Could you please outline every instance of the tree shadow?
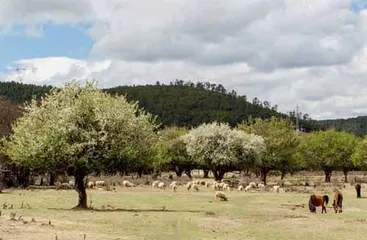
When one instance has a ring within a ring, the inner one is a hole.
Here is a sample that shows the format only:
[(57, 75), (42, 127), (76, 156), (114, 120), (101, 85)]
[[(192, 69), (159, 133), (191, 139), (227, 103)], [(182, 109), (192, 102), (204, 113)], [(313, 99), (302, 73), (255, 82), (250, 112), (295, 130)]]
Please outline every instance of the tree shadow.
[(99, 212), (130, 212), (135, 213), (150, 212), (154, 212), (181, 213), (204, 213), (208, 215), (214, 215), (214, 212), (199, 210), (187, 210), (167, 209), (162, 208), (158, 209), (137, 209), (117, 208), (98, 209), (96, 208), (74, 208), (70, 209), (64, 208), (47, 208), (48, 210), (65, 211), (80, 211)]

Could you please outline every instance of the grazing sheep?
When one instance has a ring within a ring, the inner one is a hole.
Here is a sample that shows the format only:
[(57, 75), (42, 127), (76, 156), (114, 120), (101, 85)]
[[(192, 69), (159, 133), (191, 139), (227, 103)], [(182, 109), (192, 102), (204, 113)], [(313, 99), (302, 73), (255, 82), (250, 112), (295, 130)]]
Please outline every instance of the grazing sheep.
[(187, 190), (190, 190), (193, 184), (193, 182), (188, 182), (186, 185)]
[(159, 181), (154, 181), (152, 184), (152, 188), (158, 187), (158, 184), (161, 182)]
[(274, 192), (278, 192), (279, 193), (280, 186), (276, 186), (278, 185), (274, 186), (273, 185), (273, 190)]
[(130, 187), (135, 187), (135, 184), (130, 182), (131, 181), (125, 180), (123, 182), (123, 186), (127, 188)]
[(194, 183), (199, 185), (200, 183), (200, 181), (198, 180), (196, 180), (192, 182), (194, 182)]
[(197, 191), (199, 191), (199, 189), (198, 185), (194, 183), (193, 185), (192, 183), (192, 188)]
[(241, 191), (245, 188), (241, 185), (239, 186), (238, 187), (238, 191)]
[(172, 188), (175, 193), (177, 189), (177, 185), (173, 185)]
[(264, 184), (260, 183), (258, 184), (258, 188), (264, 188), (266, 186)]
[(68, 183), (70, 187), (74, 187), (75, 186), (75, 182), (73, 181), (69, 181), (69, 183)]
[(174, 188), (172, 187), (177, 185), (177, 183), (178, 182), (174, 181), (169, 185), (170, 188)]
[(158, 188), (163, 189), (165, 189), (165, 185), (164, 182), (160, 182), (159, 181)]
[(229, 185), (225, 183), (224, 185), (223, 183), (222, 189), (228, 191), (230, 191), (230, 189)]
[(250, 182), (248, 186), (250, 186), (252, 188), (256, 188), (257, 186), (258, 185), (254, 182)]
[(247, 186), (246, 186), (244, 190), (246, 191), (244, 192), (248, 192), (251, 188), (251, 186), (249, 185)]
[(96, 181), (95, 184), (98, 188), (99, 187), (106, 186), (106, 182), (104, 181)]
[(216, 199), (220, 198), (218, 199), (222, 201), (227, 201), (228, 199), (224, 192), (220, 191), (216, 191), (215, 196)]
[(205, 184), (208, 189), (212, 183), (206, 182), (206, 184)]
[(88, 182), (87, 184), (87, 188), (91, 188), (90, 189), (94, 187), (95, 187), (95, 183), (93, 182)]
[(61, 185), (61, 189), (70, 189), (74, 187), (69, 185), (71, 184), (67, 183), (62, 183)]

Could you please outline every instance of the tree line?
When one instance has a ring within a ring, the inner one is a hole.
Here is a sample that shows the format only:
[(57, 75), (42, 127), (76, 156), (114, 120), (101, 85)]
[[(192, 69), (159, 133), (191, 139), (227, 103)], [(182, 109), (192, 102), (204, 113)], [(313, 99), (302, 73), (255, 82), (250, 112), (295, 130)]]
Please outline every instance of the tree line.
[(192, 169), (202, 169), (207, 172), (212, 171), (216, 181), (221, 180), (227, 171), (250, 171), (260, 176), (266, 185), (268, 173), (272, 170), (281, 171), (282, 178), (288, 173), (293, 173), (300, 170), (323, 170), (325, 174), (325, 181), (329, 183), (332, 172), (336, 170), (342, 170), (347, 178), (348, 171), (366, 167), (367, 138), (360, 138), (351, 133), (332, 129), (307, 133), (295, 131), (294, 125), (289, 118), (275, 117), (264, 119), (251, 117), (233, 126), (226, 122), (212, 121), (190, 128), (183, 126), (174, 126), (160, 127), (156, 116), (140, 108), (137, 102), (130, 102), (124, 96), (112, 95), (98, 89), (94, 81), (82, 87), (77, 81), (72, 81), (60, 89), (53, 89), (40, 100), (34, 99), (26, 104), (24, 113), (12, 126), (13, 133), (1, 141), (1, 154), (5, 156), (9, 165), (14, 164), (31, 173), (38, 174), (48, 173), (52, 176), (59, 173), (66, 173), (75, 177), (75, 188), (79, 195), (77, 207), (87, 208), (86, 179), (89, 174), (141, 173), (148, 172), (175, 171), (179, 178), (184, 171), (189, 177)]

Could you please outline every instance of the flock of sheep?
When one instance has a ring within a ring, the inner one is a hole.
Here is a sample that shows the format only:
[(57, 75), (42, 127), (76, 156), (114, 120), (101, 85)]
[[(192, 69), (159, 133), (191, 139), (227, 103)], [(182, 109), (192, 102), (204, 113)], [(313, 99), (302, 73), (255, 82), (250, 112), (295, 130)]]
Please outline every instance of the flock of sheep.
[[(188, 191), (192, 190), (193, 191), (199, 191), (200, 187), (213, 188), (215, 191), (215, 198), (227, 202), (228, 198), (225, 192), (233, 191), (236, 188), (231, 188), (229, 184), (222, 180), (221, 182), (212, 181), (196, 180), (186, 182), (185, 187)], [(237, 191), (243, 191), (248, 192), (252, 190), (257, 188), (261, 189), (266, 187), (262, 183), (256, 184), (255, 182), (251, 182), (245, 186), (242, 184), (238, 185)], [(97, 188), (101, 189), (108, 186), (107, 182), (103, 181), (89, 181), (86, 183), (86, 187), (91, 189), (93, 188)], [(70, 181), (66, 183), (57, 182), (56, 187), (60, 189), (71, 189), (75, 187), (75, 181)], [(155, 180), (151, 185), (152, 188), (156, 188), (164, 190), (166, 189), (167, 185), (163, 181)], [(180, 184), (176, 181), (173, 181), (167, 186), (171, 189), (176, 192)], [(136, 185), (128, 180), (124, 180), (121, 185), (123, 187), (128, 188), (132, 187), (136, 187)], [(272, 191), (277, 192), (285, 192), (283, 188), (279, 186), (273, 186)]]
[[(224, 182), (225, 181), (217, 182), (213, 181), (209, 182), (202, 180), (194, 180), (188, 182), (184, 184), (187, 191), (199, 191), (200, 187), (213, 188), (215, 191), (215, 198), (220, 200), (227, 201), (228, 199), (225, 192), (232, 191), (236, 188), (231, 188), (229, 184)], [(241, 184), (237, 187), (237, 191), (243, 191), (248, 192), (256, 188), (265, 188), (264, 184), (261, 183), (257, 184), (255, 182), (251, 182), (246, 186)], [(155, 180), (151, 185), (152, 188), (156, 188), (159, 189), (164, 190), (168, 187), (163, 181)], [(97, 181), (95, 182), (88, 182), (87, 185), (88, 188), (101, 187), (106, 185), (105, 181)], [(181, 184), (176, 181), (172, 181), (168, 186), (172, 191), (176, 192)], [(126, 188), (135, 187), (137, 186), (128, 180), (124, 180), (121, 185)], [(278, 193), (284, 191), (283, 187), (278, 186), (274, 186), (271, 190)]]

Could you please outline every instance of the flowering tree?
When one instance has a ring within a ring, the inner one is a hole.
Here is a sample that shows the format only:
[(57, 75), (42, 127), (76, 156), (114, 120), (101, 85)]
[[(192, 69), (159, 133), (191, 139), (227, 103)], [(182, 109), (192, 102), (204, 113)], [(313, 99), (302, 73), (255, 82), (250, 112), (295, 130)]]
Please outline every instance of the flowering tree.
[(142, 156), (151, 151), (155, 136), (155, 119), (138, 108), (137, 103), (130, 103), (122, 96), (111, 96), (99, 90), (94, 82), (87, 82), (83, 88), (78, 82), (74, 81), (57, 90), (53, 90), (40, 101), (33, 100), (25, 106), (25, 114), (13, 124), (13, 133), (8, 140), (3, 140), (3, 149), (13, 162), (32, 169), (63, 170), (71, 169), (75, 178), (75, 188), (79, 195), (79, 201), (77, 207), (87, 208), (87, 197), (85, 187), (85, 177), (93, 171), (105, 171), (119, 163), (125, 166)]
[(262, 153), (264, 150), (264, 143), (262, 137), (252, 134), (247, 134), (238, 130), (231, 129), (228, 124), (214, 122), (209, 124), (203, 124), (200, 126), (191, 130), (185, 135), (181, 137), (186, 145), (187, 154), (198, 164), (212, 170), (213, 173), (216, 180), (221, 180), (226, 172), (237, 169), (241, 169), (244, 165), (248, 164), (256, 158), (260, 158)]

